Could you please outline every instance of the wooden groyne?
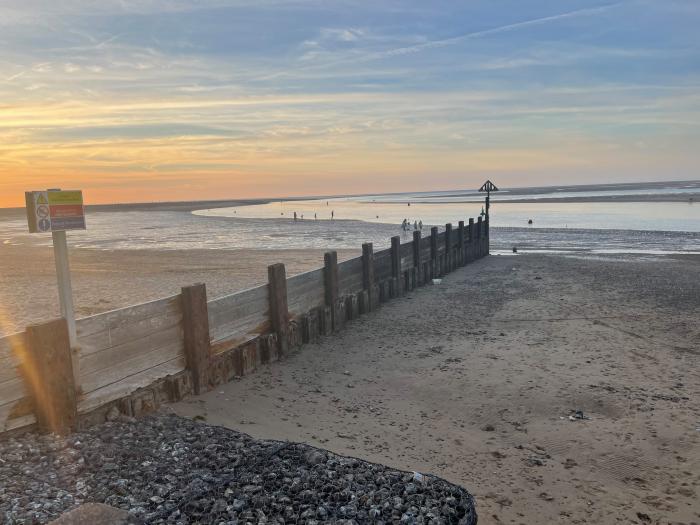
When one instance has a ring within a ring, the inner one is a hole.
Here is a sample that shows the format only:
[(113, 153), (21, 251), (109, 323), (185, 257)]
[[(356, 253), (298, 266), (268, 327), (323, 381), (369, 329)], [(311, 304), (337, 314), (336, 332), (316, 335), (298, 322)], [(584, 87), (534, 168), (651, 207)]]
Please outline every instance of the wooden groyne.
[[(260, 365), (280, 359), (302, 345), (342, 329), (347, 322), (378, 309), (379, 305), (490, 253), (488, 220), (461, 222), (455, 230), (449, 223), (441, 233), (435, 226), (425, 238), (420, 231), (414, 231), (412, 241), (402, 244), (399, 236), (391, 238), (391, 248), (375, 252), (371, 243), (362, 245), (362, 256), (338, 263), (336, 251), (325, 253), (324, 267), (287, 278), (283, 263), (269, 266), (267, 284), (208, 301), (204, 283), (186, 287), (177, 295), (76, 320), (80, 350), (72, 357), (65, 319), (29, 326), (26, 331), (0, 338), (0, 432), (29, 430), (67, 432), (76, 427), (97, 423), (116, 413), (137, 416), (156, 409), (160, 404), (181, 400), (185, 395), (202, 393), (222, 383), (255, 371)], [(78, 378), (73, 375), (72, 359), (79, 359)]]

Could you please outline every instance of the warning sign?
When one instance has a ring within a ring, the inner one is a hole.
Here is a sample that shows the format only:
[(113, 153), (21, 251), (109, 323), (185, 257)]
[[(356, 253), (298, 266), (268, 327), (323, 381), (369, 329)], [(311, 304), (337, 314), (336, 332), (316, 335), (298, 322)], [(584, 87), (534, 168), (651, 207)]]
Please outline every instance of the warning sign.
[(86, 229), (82, 192), (78, 190), (66, 191), (50, 190), (48, 191), (33, 191), (25, 193), (26, 204), (29, 229), (30, 233)]

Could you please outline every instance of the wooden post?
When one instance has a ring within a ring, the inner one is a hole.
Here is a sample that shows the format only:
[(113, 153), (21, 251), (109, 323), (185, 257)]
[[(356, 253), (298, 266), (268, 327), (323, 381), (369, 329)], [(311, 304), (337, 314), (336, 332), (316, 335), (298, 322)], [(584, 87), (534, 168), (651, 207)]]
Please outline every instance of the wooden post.
[(269, 303), (270, 319), (273, 331), (277, 334), (278, 350), (279, 357), (283, 357), (288, 354), (289, 346), (288, 328), (289, 318), (287, 296), (287, 289), (286, 270), (284, 264), (279, 263), (268, 266)]
[(445, 224), (445, 273), (451, 272), (452, 268), (452, 223)]
[(464, 221), (459, 221), (458, 226), (458, 245), (459, 247), (457, 253), (458, 260), (457, 263), (460, 266), (464, 266), (465, 262), (465, 230)]
[(421, 249), (422, 235), (420, 230), (413, 231), (413, 265), (415, 269), (415, 286), (421, 286), (423, 283), (421, 261)]
[(485, 240), (484, 238), (485, 247), (484, 251), (485, 255), (489, 255), (490, 251), (490, 247), (489, 228), (489, 217), (487, 216), (485, 220)]
[(431, 278), (435, 278), (439, 276), (438, 261), (438, 227), (432, 227), (431, 230)]
[(184, 343), (187, 368), (191, 371), (193, 382), (193, 390), (197, 395), (206, 391), (209, 380), (210, 350), (210, 340), (208, 316), (206, 287), (202, 283), (181, 288), (182, 309), (183, 313)]
[(368, 311), (375, 309), (379, 299), (375, 290), (375, 272), (373, 252), (373, 243), (364, 243), (362, 246), (362, 257), (363, 279), (363, 289), (367, 292), (368, 300)]
[(468, 241), (467, 258), (467, 262), (471, 263), (474, 259), (474, 241), (475, 237), (474, 226), (474, 219), (469, 217), (468, 222)]
[(401, 270), (401, 262), (400, 247), (401, 241), (400, 236), (395, 236), (391, 238), (391, 259), (392, 277), (393, 297), (397, 297), (401, 295), (403, 286), (402, 287)]
[(26, 330), (26, 339), (27, 355), (22, 367), (24, 377), (32, 398), (38, 427), (41, 432), (54, 432), (60, 434), (67, 434), (77, 426), (77, 403), (71, 356), (71, 349), (67, 322), (64, 318), (52, 321), (28, 326)]
[(477, 243), (477, 258), (481, 258), (483, 255), (483, 241), (482, 243), (483, 237), (483, 221), (481, 215), (477, 219), (476, 231)]
[(324, 253), (324, 271), (325, 293), (325, 303), (331, 310), (331, 317), (333, 330), (339, 329), (342, 325), (342, 320), (339, 315), (338, 308), (339, 287), (338, 282), (337, 255), (337, 251), (332, 251)]

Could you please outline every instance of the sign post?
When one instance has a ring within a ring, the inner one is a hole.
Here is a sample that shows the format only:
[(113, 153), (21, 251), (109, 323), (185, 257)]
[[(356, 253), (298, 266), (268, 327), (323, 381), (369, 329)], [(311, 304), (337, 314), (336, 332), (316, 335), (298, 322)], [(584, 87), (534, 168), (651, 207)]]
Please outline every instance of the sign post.
[(487, 180), (480, 188), (478, 191), (481, 192), (486, 192), (485, 207), (485, 215), (487, 219), (489, 215), (490, 199), (490, 192), (495, 191), (500, 191), (490, 180)]
[(26, 205), (28, 224), (30, 233), (52, 233), (61, 315), (66, 319), (70, 344), (72, 352), (72, 361), (75, 385), (79, 387), (79, 348), (77, 336), (69, 263), (66, 230), (86, 229), (82, 191), (63, 191), (56, 189), (45, 191), (35, 191), (25, 192)]

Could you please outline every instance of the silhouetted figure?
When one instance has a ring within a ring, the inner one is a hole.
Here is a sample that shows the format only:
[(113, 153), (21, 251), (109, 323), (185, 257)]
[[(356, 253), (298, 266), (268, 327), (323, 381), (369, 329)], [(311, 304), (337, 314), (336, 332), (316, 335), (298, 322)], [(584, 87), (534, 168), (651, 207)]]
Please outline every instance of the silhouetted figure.
[(297, 212), (294, 212), (294, 221), (297, 221)]

